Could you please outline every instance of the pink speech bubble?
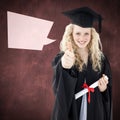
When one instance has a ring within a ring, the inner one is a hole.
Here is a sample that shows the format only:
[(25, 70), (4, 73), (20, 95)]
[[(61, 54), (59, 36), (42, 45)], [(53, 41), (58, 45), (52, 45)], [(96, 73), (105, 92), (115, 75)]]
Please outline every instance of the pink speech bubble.
[(33, 17), (28, 16), (8, 11), (7, 12), (7, 17), (8, 33), (8, 48), (24, 49), (35, 50), (43, 50), (43, 46), (46, 45), (47, 45), (55, 41), (56, 40), (54, 40), (47, 38), (48, 35), (53, 24), (53, 22), (51, 21), (40, 19)]

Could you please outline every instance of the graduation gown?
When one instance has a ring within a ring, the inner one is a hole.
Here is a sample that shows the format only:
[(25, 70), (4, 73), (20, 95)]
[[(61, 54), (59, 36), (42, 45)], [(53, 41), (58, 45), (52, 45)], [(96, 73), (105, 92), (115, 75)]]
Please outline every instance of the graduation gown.
[(100, 92), (98, 88), (99, 87), (95, 88), (94, 93), (90, 93), (91, 99), (90, 103), (87, 103), (87, 120), (112, 120), (111, 111), (111, 99), (112, 95), (111, 88), (112, 90), (111, 83), (111, 72), (110, 65), (106, 57), (102, 60), (102, 68), (101, 72), (96, 72), (92, 69), (92, 65), (89, 59), (88, 62), (88, 63), (85, 69), (81, 72), (78, 71), (74, 65), (71, 69), (64, 69), (61, 64), (61, 58), (64, 53), (59, 53), (55, 58), (52, 63), (53, 68), (54, 72), (53, 81), (53, 88), (55, 96), (55, 101), (54, 108), (52, 114), (52, 120), (79, 120), (79, 116), (81, 105), (81, 103), (82, 97), (81, 97), (76, 100), (75, 99), (75, 94), (83, 89), (82, 86), (85, 79), (88, 86), (92, 84), (100, 78), (102, 77), (102, 73), (103, 74), (107, 75), (109, 79), (109, 84), (108, 82), (107, 88), (104, 92)]

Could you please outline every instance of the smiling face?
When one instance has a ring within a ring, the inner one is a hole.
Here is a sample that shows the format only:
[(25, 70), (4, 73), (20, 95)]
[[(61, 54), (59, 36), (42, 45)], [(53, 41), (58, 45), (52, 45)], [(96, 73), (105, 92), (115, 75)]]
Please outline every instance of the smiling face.
[(78, 48), (82, 49), (86, 48), (89, 43), (91, 39), (91, 28), (84, 28), (77, 25), (74, 25), (73, 28), (73, 38), (75, 43), (78, 47)]

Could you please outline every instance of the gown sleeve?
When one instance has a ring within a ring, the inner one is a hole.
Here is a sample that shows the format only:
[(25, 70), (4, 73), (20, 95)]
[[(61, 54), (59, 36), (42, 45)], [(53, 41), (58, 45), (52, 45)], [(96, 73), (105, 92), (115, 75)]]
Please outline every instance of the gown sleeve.
[[(76, 78), (75, 75), (74, 70), (66, 69), (63, 68), (61, 64), (61, 58), (64, 53), (59, 53), (61, 54), (58, 54), (55, 58), (52, 63), (53, 71), (54, 69), (53, 84), (53, 89), (55, 96), (55, 102), (52, 116), (52, 120), (68, 120), (69, 118), (69, 114), (70, 108), (74, 98), (74, 91), (76, 82)], [(75, 118), (74, 120), (76, 120)]]
[(108, 82), (107, 89), (103, 92), (101, 92), (101, 93), (103, 97), (103, 102), (106, 115), (106, 120), (112, 120), (112, 76), (110, 64), (106, 56), (105, 56), (103, 64), (103, 74), (107, 75), (108, 77)]

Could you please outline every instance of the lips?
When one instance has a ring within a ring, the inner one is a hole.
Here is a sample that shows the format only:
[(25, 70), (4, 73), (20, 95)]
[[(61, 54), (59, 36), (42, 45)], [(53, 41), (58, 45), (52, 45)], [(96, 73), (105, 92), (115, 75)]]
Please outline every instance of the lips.
[(82, 45), (86, 43), (86, 41), (78, 41), (78, 43)]

